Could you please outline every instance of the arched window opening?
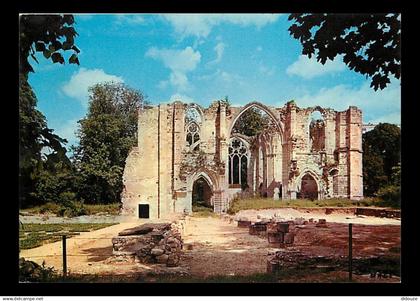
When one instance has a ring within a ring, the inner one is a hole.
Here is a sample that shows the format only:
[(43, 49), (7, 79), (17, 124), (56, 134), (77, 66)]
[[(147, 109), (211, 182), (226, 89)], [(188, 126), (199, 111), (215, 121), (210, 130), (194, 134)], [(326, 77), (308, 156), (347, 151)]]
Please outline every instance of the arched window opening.
[(336, 196), (338, 195), (338, 171), (337, 169), (333, 169), (330, 173), (330, 176), (334, 177), (333, 178), (333, 195)]
[(202, 211), (212, 211), (213, 205), (212, 198), (213, 194), (212, 189), (209, 184), (203, 177), (199, 177), (194, 183), (193, 185), (192, 198), (192, 208), (193, 212)]
[(230, 143), (229, 148), (228, 165), (229, 163), (229, 183), (231, 187), (244, 189), (248, 186), (247, 184), (247, 180), (249, 155), (249, 151), (247, 147), (243, 141), (237, 138), (233, 138)]
[(200, 147), (199, 145), (200, 143), (200, 127), (202, 120), (200, 112), (198, 110), (194, 104), (192, 104), (186, 109), (185, 114), (185, 120), (186, 128), (185, 126), (186, 134), (186, 138), (187, 146), (193, 151), (198, 151)]
[(187, 131), (186, 129), (187, 134), (186, 136), (187, 146), (191, 149), (195, 151), (199, 150), (200, 134), (200, 130), (199, 126), (195, 122), (191, 122), (191, 123), (187, 125)]
[(309, 136), (310, 150), (313, 151), (321, 151), (325, 150), (325, 123), (323, 118), (320, 112), (318, 111), (314, 111), (311, 115), (309, 127)]
[(318, 199), (318, 189), (317, 184), (314, 178), (309, 174), (307, 174), (302, 177), (300, 193), (299, 192), (298, 198), (301, 198), (313, 200)]
[(237, 133), (251, 137), (255, 136), (261, 133), (266, 130), (272, 129), (276, 126), (272, 118), (264, 111), (256, 107), (251, 107), (242, 113), (236, 121), (232, 129), (232, 134)]
[(185, 124), (189, 124), (190, 122), (194, 122), (198, 124), (201, 124), (202, 120), (201, 119), (201, 115), (200, 113), (194, 105), (192, 105), (188, 107), (185, 112)]

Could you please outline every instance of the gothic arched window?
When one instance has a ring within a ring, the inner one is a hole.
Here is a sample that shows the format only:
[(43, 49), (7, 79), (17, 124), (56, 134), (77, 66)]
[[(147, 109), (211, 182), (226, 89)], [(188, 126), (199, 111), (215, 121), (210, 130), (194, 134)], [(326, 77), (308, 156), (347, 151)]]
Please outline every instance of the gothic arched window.
[(248, 148), (245, 143), (241, 140), (237, 138), (232, 138), (229, 147), (228, 163), (229, 165), (229, 185), (238, 185), (238, 187), (246, 188), (247, 183), (247, 170), (248, 166), (249, 152)]
[(185, 114), (185, 120), (186, 128), (185, 126), (186, 136), (186, 142), (188, 147), (193, 151), (197, 151), (199, 150), (200, 138), (200, 126), (202, 121), (201, 116), (201, 115), (195, 104), (192, 104), (186, 109)]
[(200, 130), (199, 125), (194, 122), (190, 122), (187, 126), (186, 131), (186, 138), (187, 144), (190, 148), (191, 149), (195, 151), (199, 150), (200, 136)]

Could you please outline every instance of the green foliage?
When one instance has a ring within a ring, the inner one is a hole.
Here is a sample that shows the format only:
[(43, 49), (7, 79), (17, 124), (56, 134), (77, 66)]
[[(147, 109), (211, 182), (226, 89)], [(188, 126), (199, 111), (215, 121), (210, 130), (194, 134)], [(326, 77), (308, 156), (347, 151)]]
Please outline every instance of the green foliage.
[(62, 235), (65, 234), (68, 238), (80, 234), (80, 232), (88, 232), (96, 230), (115, 225), (115, 223), (93, 223), (67, 224), (61, 223), (63, 224), (23, 224), (23, 227), (20, 227), (19, 232), (19, 245), (20, 249), (28, 249), (37, 247), (42, 245), (48, 243), (59, 241), (62, 239)]
[[(25, 207), (42, 202), (44, 202), (37, 197), (41, 196), (36, 192), (37, 187), (42, 190), (42, 185), (52, 185), (52, 179), (47, 177), (47, 170), (61, 162), (61, 167), (70, 165), (70, 160), (65, 156), (66, 150), (63, 146), (67, 141), (54, 134), (52, 129), (47, 128), (46, 120), (41, 112), (36, 109), (37, 99), (25, 76), (20, 75), (19, 79), (19, 188), (20, 190), (19, 199), (21, 207)], [(43, 154), (44, 149), (49, 149), (49, 154)], [(40, 180), (44, 184), (39, 184)]]
[(32, 261), (26, 260), (22, 256), (19, 260), (19, 282), (46, 282), (58, 280), (59, 276), (56, 270), (52, 267), (46, 267), (44, 262), (40, 265)]
[(257, 108), (252, 107), (244, 112), (237, 120), (231, 132), (242, 134), (251, 137), (257, 135), (265, 129), (270, 125), (271, 118), (266, 118), (261, 110)]
[(79, 121), (80, 127), (77, 135), (80, 140), (79, 146), (74, 148), (74, 162), (79, 174), (77, 185), (78, 198), (86, 200), (86, 203), (106, 203), (119, 202), (121, 193), (123, 188), (122, 177), (125, 161), (131, 148), (137, 143), (137, 112), (144, 102), (144, 97), (141, 92), (120, 83), (102, 83), (90, 88), (89, 110), (87, 116)]
[(400, 186), (398, 185), (387, 185), (387, 186), (380, 188), (377, 193), (378, 197), (379, 197), (384, 200), (384, 202), (390, 206), (396, 208), (400, 208), (401, 200), (401, 193)]
[[(37, 101), (36, 97), (28, 82), (28, 73), (34, 71), (29, 62), (29, 56), (37, 62), (36, 54), (40, 52), (54, 63), (64, 63), (63, 52), (69, 50), (74, 52), (69, 63), (79, 63), (76, 53), (81, 52), (74, 44), (74, 38), (77, 34), (73, 27), (74, 19), (72, 15), (20, 15), (19, 24), (19, 144), (19, 197), (20, 207), (23, 208), (55, 199), (60, 192), (60, 185), (54, 178), (58, 174), (56, 164), (60, 162), (64, 165), (68, 166), (72, 165), (67, 157), (64, 145), (67, 141), (54, 134), (52, 129), (48, 129), (46, 119), (41, 112), (36, 109)], [(42, 195), (46, 192), (46, 196)]]
[(251, 197), (242, 199), (238, 198), (233, 200), (227, 212), (229, 214), (235, 214), (241, 210), (256, 209), (254, 210), (277, 208), (304, 208), (327, 207), (362, 207), (360, 206), (390, 207), (399, 208), (379, 198), (367, 198), (358, 201), (347, 199), (339, 199), (311, 200), (307, 199), (285, 200), (274, 200), (270, 198)]
[(74, 52), (69, 59), (69, 63), (80, 64), (77, 55), (80, 51), (74, 43), (74, 38), (78, 35), (73, 26), (75, 24), (73, 15), (39, 15), (41, 14), (33, 15), (26, 14), (20, 16), (19, 31), (20, 62), (19, 66), (21, 74), (26, 74), (34, 71), (28, 60), (29, 56), (38, 63), (38, 59), (36, 57), (37, 53), (41, 53), (45, 58), (50, 60), (54, 63), (64, 64), (63, 52), (68, 51)]
[(400, 147), (401, 132), (398, 126), (386, 123), (381, 123), (372, 130), (363, 134), (363, 166), (364, 194), (368, 196), (372, 196), (376, 194), (380, 188), (391, 184), (400, 186), (400, 169), (401, 151)]
[(311, 58), (314, 54), (318, 61), (325, 65), (327, 60), (333, 60), (338, 55), (343, 55), (343, 60), (350, 69), (371, 78), (371, 85), (376, 91), (378, 88), (383, 89), (390, 83), (390, 76), (400, 79), (401, 51), (401, 27), (400, 14), (346, 14), (326, 13), (320, 14), (302, 13), (292, 13), (287, 20), (294, 22), (289, 28), (290, 35), (301, 42), (303, 47), (302, 54)]
[[(78, 205), (69, 205), (81, 209), (77, 212), (89, 215), (103, 214), (114, 215), (118, 215), (120, 210), (121, 203), (101, 204), (85, 204), (80, 202)], [(48, 213), (62, 216), (66, 210), (61, 209), (65, 206), (55, 203), (47, 203), (42, 205), (29, 208), (20, 211), (35, 214), (43, 214)]]

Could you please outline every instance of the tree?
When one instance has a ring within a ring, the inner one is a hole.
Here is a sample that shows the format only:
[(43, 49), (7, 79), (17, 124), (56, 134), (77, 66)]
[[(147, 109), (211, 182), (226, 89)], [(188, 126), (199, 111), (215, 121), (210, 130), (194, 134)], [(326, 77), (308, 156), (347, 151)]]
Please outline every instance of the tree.
[(397, 185), (399, 174), (399, 168), (401, 160), (400, 144), (401, 132), (399, 127), (395, 125), (387, 123), (380, 123), (372, 130), (363, 134), (363, 159), (364, 181), (364, 186), (366, 195), (373, 195), (382, 187), (393, 184)]
[[(37, 99), (32, 89), (28, 83), (25, 77), (21, 75), (19, 83), (19, 172), (20, 206), (25, 207), (32, 205), (37, 204), (39, 200), (31, 194), (35, 191), (37, 177), (41, 171), (54, 161), (61, 160), (69, 164), (69, 159), (65, 156), (66, 150), (63, 146), (67, 141), (54, 134), (52, 130), (48, 128), (45, 118), (41, 112), (36, 109)], [(47, 155), (42, 152), (48, 149), (50, 153)]]
[(251, 107), (242, 114), (237, 120), (232, 130), (235, 133), (240, 133), (250, 137), (257, 135), (269, 126), (271, 121), (270, 117), (266, 116), (265, 112), (264, 112), (257, 108)]
[(28, 60), (30, 55), (37, 63), (36, 53), (41, 52), (46, 59), (50, 60), (54, 63), (64, 64), (63, 51), (73, 51), (73, 54), (68, 58), (69, 63), (80, 64), (77, 55), (80, 51), (74, 43), (74, 39), (77, 34), (73, 26), (74, 22), (74, 15), (20, 15), (20, 34), (19, 38), (20, 60), (20, 74), (27, 74), (34, 71)]
[[(74, 19), (72, 15), (21, 15), (19, 30), (19, 146), (19, 184), (20, 194), (19, 199), (21, 207), (38, 204), (44, 200), (39, 189), (41, 179), (54, 178), (57, 174), (57, 166), (69, 166), (70, 162), (66, 155), (64, 145), (67, 141), (54, 134), (52, 129), (48, 128), (45, 116), (36, 109), (37, 101), (35, 94), (28, 82), (28, 73), (34, 71), (28, 60), (30, 55), (37, 63), (36, 53), (40, 52), (54, 63), (64, 63), (63, 52), (69, 50), (73, 51), (68, 62), (79, 64), (77, 56), (79, 50), (74, 44), (74, 38), (77, 34), (73, 27)], [(62, 163), (56, 166), (58, 162)]]
[(95, 85), (89, 89), (90, 94), (89, 109), (86, 117), (79, 121), (80, 127), (77, 135), (80, 140), (79, 146), (74, 148), (74, 162), (80, 175), (80, 182), (78, 186), (78, 197), (89, 203), (108, 203), (120, 201), (120, 195), (122, 191), (122, 175), (126, 159), (130, 150), (137, 142), (137, 114), (139, 109), (145, 101), (142, 93), (120, 83), (105, 83)]
[(378, 88), (383, 89), (389, 84), (391, 75), (398, 79), (400, 78), (401, 52), (401, 23), (399, 14), (303, 14), (290, 14), (288, 20), (294, 22), (289, 28), (290, 34), (301, 42), (303, 47), (302, 54), (311, 58), (313, 54), (324, 65), (327, 59), (332, 60), (338, 55), (343, 55), (343, 60), (350, 69), (371, 78), (371, 85), (376, 91)]

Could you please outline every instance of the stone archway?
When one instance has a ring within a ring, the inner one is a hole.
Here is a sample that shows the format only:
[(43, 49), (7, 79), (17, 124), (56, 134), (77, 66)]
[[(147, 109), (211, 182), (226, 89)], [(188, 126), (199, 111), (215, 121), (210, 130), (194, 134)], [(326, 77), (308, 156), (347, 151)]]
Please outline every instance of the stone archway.
[[(200, 169), (190, 176), (187, 182), (188, 187), (186, 199), (187, 202), (188, 212), (193, 212), (193, 200), (195, 192), (199, 192), (197, 190), (201, 186), (203, 190), (204, 195), (201, 196), (208, 201), (207, 202), (211, 204), (211, 208), (213, 208), (214, 212), (219, 212), (224, 208), (221, 208), (222, 204), (221, 203), (221, 194), (222, 192), (219, 187), (219, 180), (217, 177), (217, 175), (210, 171), (205, 169)], [(196, 191), (193, 191), (195, 187)], [(201, 182), (204, 181), (205, 183)]]
[(192, 211), (198, 211), (203, 210), (207, 208), (209, 208), (213, 209), (214, 205), (213, 198), (213, 188), (205, 178), (206, 177), (200, 176), (194, 181), (192, 191)]
[(315, 200), (318, 199), (318, 186), (317, 182), (314, 177), (310, 174), (306, 173), (301, 179), (300, 191), (298, 197), (298, 198)]
[(243, 107), (241, 109), (232, 119), (228, 128), (228, 133), (230, 137), (232, 134), (232, 130), (235, 124), (242, 114), (252, 108), (256, 108), (264, 112), (270, 117), (271, 117), (275, 124), (280, 135), (282, 140), (283, 140), (283, 135), (284, 131), (283, 129), (283, 125), (278, 118), (276, 113), (274, 112), (268, 107), (258, 102), (253, 102), (249, 103)]

